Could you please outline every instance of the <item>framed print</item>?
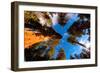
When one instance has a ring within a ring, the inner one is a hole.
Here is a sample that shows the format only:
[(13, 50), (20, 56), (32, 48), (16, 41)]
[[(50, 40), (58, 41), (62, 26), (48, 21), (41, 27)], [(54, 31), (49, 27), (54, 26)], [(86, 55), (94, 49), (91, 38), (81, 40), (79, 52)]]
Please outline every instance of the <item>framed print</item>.
[(84, 67), (88, 67), (97, 66), (97, 7), (95, 6), (86, 6), (76, 5), (56, 4), (42, 3), (22, 2), (12, 2), (11, 5), (11, 68), (13, 71), (17, 71), (36, 70), (52, 69), (67, 68)]

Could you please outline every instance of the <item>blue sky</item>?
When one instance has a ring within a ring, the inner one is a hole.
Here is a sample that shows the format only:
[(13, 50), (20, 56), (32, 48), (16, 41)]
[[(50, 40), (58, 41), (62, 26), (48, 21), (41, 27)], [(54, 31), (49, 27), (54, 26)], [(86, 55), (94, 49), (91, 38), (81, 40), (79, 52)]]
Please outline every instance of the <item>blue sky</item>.
[[(61, 25), (57, 23), (54, 25), (52, 25), (52, 28), (63, 37), (61, 38), (58, 45), (56, 46), (55, 47), (55, 53), (53, 57), (54, 58), (56, 58), (58, 54), (60, 49), (63, 48), (65, 52), (66, 58), (66, 59), (70, 59), (70, 55), (76, 53), (77, 54), (81, 53), (81, 51), (83, 47), (79, 45), (75, 44), (77, 45), (70, 44), (72, 43), (67, 42), (67, 39), (70, 35), (66, 32), (73, 24), (73, 23), (79, 19), (78, 14), (74, 14), (66, 23), (65, 26), (61, 26)], [(79, 40), (77, 41), (83, 40), (87, 40), (88, 36), (86, 35), (82, 35), (82, 37), (80, 38), (76, 38)]]

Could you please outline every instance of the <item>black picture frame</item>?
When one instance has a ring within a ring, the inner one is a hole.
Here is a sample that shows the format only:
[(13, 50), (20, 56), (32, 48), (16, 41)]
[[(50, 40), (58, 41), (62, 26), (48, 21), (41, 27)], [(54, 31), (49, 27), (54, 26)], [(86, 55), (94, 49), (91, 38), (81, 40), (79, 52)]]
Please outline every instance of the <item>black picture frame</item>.
[[(14, 1), (16, 2), (12, 2), (11, 5), (11, 70), (16, 71), (21, 71), (36, 70), (42, 70), (53, 69), (68, 68), (87, 67), (97, 66), (97, 7), (95, 6), (88, 6), (78, 5), (74, 5), (60, 4), (56, 4), (46, 3), (42, 3), (28, 2), (22, 2)], [(18, 47), (19, 49), (18, 45), (19, 39), (18, 41), (19, 35), (19, 31), (18, 33), (19, 27), (19, 23), (18, 25), (19, 20), (18, 22), (19, 17), (18, 13), (19, 9), (19, 7), (17, 7), (21, 5), (31, 5), (32, 7), (32, 5), (36, 6), (40, 6), (55, 7), (60, 7), (67, 8), (65, 7), (74, 8), (91, 9), (94, 9), (95, 11), (95, 32), (96, 30), (95, 35), (95, 64), (91, 64), (77, 65), (72, 65), (68, 66), (64, 65), (65, 66), (57, 66), (47, 67), (43, 67), (29, 68), (19, 68), (19, 60), (18, 62), (19, 59), (18, 54), (19, 56), (19, 52)]]

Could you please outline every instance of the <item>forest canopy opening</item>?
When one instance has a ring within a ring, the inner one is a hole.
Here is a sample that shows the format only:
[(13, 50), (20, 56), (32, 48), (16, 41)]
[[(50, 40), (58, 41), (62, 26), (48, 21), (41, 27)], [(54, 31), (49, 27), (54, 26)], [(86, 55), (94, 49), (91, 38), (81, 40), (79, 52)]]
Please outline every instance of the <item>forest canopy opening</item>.
[(52, 60), (64, 60), (81, 59), (89, 59), (91, 57), (90, 53), (91, 49), (90, 44), (90, 25), (90, 14), (75, 13), (71, 13), (53, 12), (48, 12), (30, 11), (24, 11), (24, 60), (27, 61), (42, 61), (47, 60), (45, 61)]

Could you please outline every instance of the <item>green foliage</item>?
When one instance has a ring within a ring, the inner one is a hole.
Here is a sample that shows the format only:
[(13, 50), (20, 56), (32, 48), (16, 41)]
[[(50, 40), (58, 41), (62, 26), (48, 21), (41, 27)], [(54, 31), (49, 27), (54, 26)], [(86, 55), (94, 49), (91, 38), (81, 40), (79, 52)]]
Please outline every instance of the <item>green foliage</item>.
[(55, 49), (52, 47), (51, 47), (48, 53), (50, 59), (54, 54), (55, 52)]
[(36, 16), (34, 12), (28, 11), (24, 11), (24, 19), (25, 23), (29, 23), (30, 19), (35, 20), (33, 21), (38, 21), (38, 17)]

